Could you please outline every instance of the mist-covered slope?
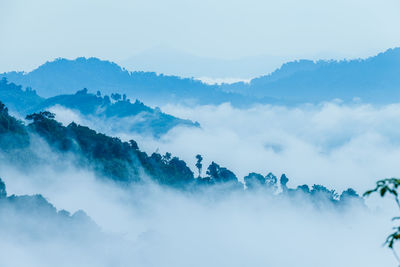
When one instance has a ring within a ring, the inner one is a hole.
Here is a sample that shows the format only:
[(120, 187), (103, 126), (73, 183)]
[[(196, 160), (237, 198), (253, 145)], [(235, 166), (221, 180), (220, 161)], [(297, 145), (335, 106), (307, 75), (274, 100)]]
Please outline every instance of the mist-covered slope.
[(350, 101), (354, 98), (360, 98), (362, 101), (374, 103), (390, 103), (400, 101), (400, 48), (395, 48), (366, 59), (335, 61), (319, 61), (301, 60), (287, 63), (282, 66), (271, 74), (251, 80), (250, 84), (240, 83), (226, 86), (226, 90), (231, 90), (252, 96), (263, 97), (272, 97), (286, 100), (290, 102), (308, 102), (324, 101), (338, 98), (346, 101)]
[(25, 116), (31, 113), (42, 111), (55, 107), (73, 110), (77, 112), (92, 122), (107, 122), (108, 127), (114, 127), (131, 132), (150, 135), (159, 137), (167, 132), (176, 126), (199, 127), (199, 124), (191, 121), (178, 118), (162, 112), (158, 107), (154, 109), (145, 105), (138, 100), (131, 102), (125, 95), (115, 94), (111, 94), (111, 98), (107, 95), (102, 96), (99, 90), (96, 95), (88, 93), (87, 89), (83, 89), (73, 94), (67, 94), (54, 96), (46, 99), (41, 97), (33, 90), (29, 87), (23, 90), (22, 86), (18, 86), (13, 83), (8, 83), (6, 79), (0, 80), (0, 100), (8, 106), (12, 112)]
[[(316, 203), (325, 202), (330, 203), (339, 207), (350, 199), (359, 199), (355, 191), (351, 189), (345, 191), (339, 196), (334, 190), (330, 190), (321, 185), (315, 185), (311, 188), (307, 185), (298, 186), (295, 190), (287, 187), (288, 179), (284, 173), (279, 179), (271, 173), (264, 175), (256, 173), (250, 173), (242, 179), (238, 178), (232, 171), (213, 162), (206, 169), (205, 176), (201, 177), (202, 157), (197, 155), (198, 174), (197, 178), (185, 162), (167, 152), (164, 156), (156, 152), (150, 155), (140, 150), (138, 145), (133, 139), (126, 143), (115, 137), (111, 137), (75, 123), (64, 126), (54, 119), (54, 114), (47, 112), (34, 113), (26, 117), (29, 122), (28, 126), (9, 115), (6, 107), (0, 102), (0, 147), (2, 162), (7, 161), (24, 169), (35, 168), (36, 165), (46, 161), (47, 153), (55, 153), (67, 158), (72, 156), (72, 162), (81, 168), (93, 170), (99, 177), (121, 184), (145, 183), (150, 181), (165, 186), (186, 191), (199, 192), (217, 188), (223, 192), (244, 192), (245, 188), (249, 191), (260, 191), (266, 194), (274, 194), (281, 190), (284, 196), (295, 197), (300, 195)], [(44, 153), (43, 147), (49, 146), (48, 152)]]
[[(40, 196), (7, 197), (5, 190), (0, 189), (1, 230), (12, 235), (1, 239), (0, 246), (12, 254), (1, 258), (0, 263), (6, 266), (18, 263), (22, 266), (130, 266), (159, 266), (167, 263), (176, 266), (187, 266), (194, 262), (196, 266), (242, 266), (248, 264), (252, 266), (293, 266), (293, 262), (301, 261), (301, 266), (336, 266), (338, 261), (344, 266), (350, 261), (339, 256), (349, 252), (352, 267), (361, 261), (369, 263), (381, 254), (372, 241), (380, 232), (373, 232), (376, 220), (365, 208), (362, 198), (351, 188), (340, 193), (321, 185), (289, 187), (289, 178), (284, 175), (250, 173), (241, 179), (228, 169), (213, 162), (202, 172), (202, 157), (196, 157), (196, 175), (187, 167), (187, 163), (168, 153), (161, 155), (157, 152), (149, 155), (141, 150), (135, 141), (123, 142), (118, 138), (105, 135), (74, 123), (64, 126), (57, 122), (51, 113), (36, 113), (28, 116), (25, 123), (10, 116), (5, 106), (0, 105), (0, 170), (13, 192), (24, 192), (18, 196), (36, 192), (49, 197), (49, 202)], [(288, 242), (299, 259), (277, 256), (279, 251), (286, 251)], [(94, 220), (95, 224), (80, 212), (71, 214), (57, 209), (74, 210), (82, 209)], [(335, 256), (340, 260), (333, 262), (330, 258), (338, 243), (343, 244)], [(363, 244), (362, 250), (348, 251), (359, 243)], [(2, 203), (9, 205), (2, 211)]]
[(7, 239), (9, 243), (17, 240), (25, 242), (32, 241), (39, 239), (44, 240), (51, 240), (55, 238), (74, 239), (96, 233), (99, 234), (99, 229), (95, 223), (82, 211), (78, 211), (71, 215), (67, 210), (58, 210), (40, 194), (32, 195), (7, 195), (6, 186), (0, 177), (0, 231), (3, 241)]
[(366, 59), (361, 59), (337, 61), (318, 61), (302, 60), (285, 63), (280, 68), (268, 75), (252, 79), (250, 83), (240, 83), (217, 85), (209, 85), (193, 79), (170, 76), (148, 72), (130, 72), (111, 62), (93, 58), (78, 58), (74, 60), (60, 59), (46, 63), (29, 73), (17, 72), (2, 73), (0, 77), (7, 77), (10, 81), (36, 90), (39, 94), (47, 97), (62, 94), (69, 94), (86, 87), (92, 92), (99, 90), (107, 94), (118, 92), (125, 93), (130, 97), (134, 96), (147, 103), (154, 104), (170, 103), (203, 104), (217, 104), (225, 102), (230, 102), (237, 106), (247, 105), (255, 103), (269, 103), (292, 104), (298, 103), (327, 101), (338, 98), (347, 101), (358, 99), (366, 102), (377, 103), (389, 103), (400, 101), (400, 48), (395, 48)]
[(131, 97), (135, 97), (147, 103), (154, 104), (158, 104), (168, 102), (182, 102), (191, 103), (210, 104), (226, 102), (233, 102), (239, 104), (248, 101), (239, 94), (222, 92), (217, 86), (208, 85), (196, 80), (189, 78), (182, 78), (175, 76), (168, 76), (151, 72), (130, 72), (122, 68), (113, 62), (101, 60), (96, 58), (78, 58), (74, 60), (58, 59), (51, 62), (47, 62), (31, 72), (27, 73), (19, 72), (10, 72), (1, 74), (0, 77), (6, 77), (10, 81), (27, 87), (31, 87), (38, 92), (38, 94), (46, 97), (50, 97), (62, 94), (69, 94), (78, 90), (85, 88), (92, 92), (99, 90), (105, 94), (118, 93), (124, 93)]

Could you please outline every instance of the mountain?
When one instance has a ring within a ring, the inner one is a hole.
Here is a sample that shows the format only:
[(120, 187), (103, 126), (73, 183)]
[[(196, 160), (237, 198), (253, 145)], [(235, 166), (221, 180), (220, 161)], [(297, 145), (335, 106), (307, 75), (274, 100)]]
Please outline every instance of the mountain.
[(49, 109), (51, 107), (58, 105), (77, 111), (86, 116), (93, 121), (100, 119), (108, 124), (110, 128), (115, 128), (115, 131), (134, 132), (144, 134), (150, 134), (158, 138), (176, 126), (195, 127), (200, 127), (199, 123), (188, 120), (181, 119), (162, 112), (158, 107), (154, 109), (147, 106), (138, 100), (132, 103), (125, 95), (113, 94), (111, 96), (118, 100), (111, 101), (108, 95), (101, 96), (99, 91), (97, 95), (88, 93), (86, 88), (73, 94), (55, 96), (47, 99), (31, 110), (31, 112), (36, 112)]
[[(59, 160), (69, 160), (78, 167), (94, 171), (98, 177), (112, 181), (119, 185), (125, 186), (131, 184), (143, 184), (151, 181), (158, 184), (179, 190), (190, 192), (216, 192), (220, 194), (233, 192), (238, 193), (251, 192), (255, 191), (273, 195), (279, 192), (278, 187), (283, 191), (277, 197), (282, 196), (295, 199), (300, 196), (308, 199), (318, 207), (322, 203), (328, 203), (340, 209), (350, 202), (361, 200), (355, 191), (351, 189), (346, 190), (339, 196), (334, 190), (330, 190), (321, 185), (315, 185), (310, 188), (306, 184), (293, 189), (286, 187), (289, 180), (284, 173), (279, 180), (271, 172), (265, 176), (257, 173), (251, 173), (243, 178), (244, 184), (232, 171), (213, 162), (207, 167), (205, 177), (195, 177), (192, 171), (183, 160), (173, 156), (168, 152), (164, 155), (155, 152), (150, 155), (142, 151), (134, 140), (124, 142), (115, 137), (111, 137), (75, 123), (64, 126), (54, 119), (54, 114), (47, 112), (34, 113), (26, 118), (31, 122), (27, 125), (11, 116), (4, 104), (0, 103), (0, 156), (4, 162), (17, 166), (29, 173), (30, 168), (37, 168), (38, 163), (47, 164), (53, 164), (49, 160), (49, 155), (43, 153), (44, 142), (51, 148), (51, 152), (59, 155)], [(202, 156), (197, 156), (196, 168), (202, 169)], [(0, 186), (0, 198), (4, 193)]]
[(153, 71), (170, 75), (176, 75), (186, 77), (193, 77), (215, 79), (227, 79), (246, 80), (272, 71), (283, 62), (282, 58), (278, 56), (269, 56), (271, 55), (249, 57), (234, 59), (222, 59), (198, 56), (192, 54), (168, 47), (163, 47), (159, 46), (147, 50), (134, 55), (124, 60), (119, 61), (118, 64), (125, 67), (130, 70)]
[(63, 238), (72, 240), (84, 237), (88, 237), (92, 234), (101, 235), (100, 229), (84, 211), (80, 210), (71, 215), (68, 211), (64, 210), (59, 211), (41, 195), (13, 195), (7, 196), (6, 186), (0, 177), (0, 232), (3, 241), (12, 242), (16, 240), (24, 241), (37, 240), (39, 236), (41, 240), (51, 240), (55, 238)]
[(102, 60), (95, 58), (78, 58), (74, 60), (60, 59), (46, 63), (29, 73), (19, 72), (10, 72), (1, 74), (0, 77), (5, 77), (12, 82), (26, 87), (30, 87), (37, 91), (40, 96), (50, 97), (62, 94), (69, 94), (78, 90), (85, 88), (92, 92), (99, 90), (105, 94), (120, 93), (124, 93), (132, 98), (137, 98), (147, 103), (159, 105), (168, 102), (178, 102), (208, 104), (216, 104), (224, 102), (231, 102), (239, 104), (245, 103), (248, 99), (239, 94), (220, 91), (218, 86), (214, 85), (208, 85), (197, 80), (189, 78), (182, 78), (175, 76), (168, 76), (151, 72), (130, 72), (111, 62)]
[(373, 57), (363, 59), (336, 61), (318, 61), (302, 60), (290, 62), (283, 65), (280, 68), (268, 75), (253, 79), (249, 84), (243, 83), (238, 83), (224, 86), (224, 90), (240, 93), (255, 97), (269, 97), (281, 99), (291, 102), (313, 102), (324, 101), (339, 98), (346, 101), (350, 101), (355, 98), (359, 98), (364, 101), (374, 103), (388, 103), (400, 101), (400, 48), (396, 48), (388, 50)]
[(7, 79), (4, 78), (0, 80), (0, 100), (7, 105), (10, 110), (23, 114), (25, 114), (30, 109), (40, 104), (44, 101), (44, 98), (37, 95), (36, 91), (31, 89), (31, 87), (28, 87), (24, 90), (22, 86), (12, 83), (8, 83)]
[(164, 113), (158, 108), (154, 109), (145, 105), (138, 100), (132, 103), (125, 95), (113, 94), (111, 98), (107, 95), (101, 96), (99, 90), (96, 95), (88, 93), (87, 89), (83, 89), (73, 94), (60, 95), (48, 98), (43, 98), (37, 95), (37, 92), (28, 87), (23, 91), (22, 86), (18, 86), (13, 83), (8, 83), (4, 78), (0, 82), (0, 100), (4, 102), (10, 109), (10, 110), (23, 116), (36, 112), (47, 110), (55, 106), (61, 106), (78, 112), (86, 118), (94, 122), (106, 122), (109, 126), (117, 131), (122, 129), (126, 132), (133, 132), (143, 134), (150, 134), (158, 138), (176, 126), (197, 127), (201, 126), (197, 122), (181, 119)]
[(61, 94), (69, 94), (86, 87), (91, 93), (99, 90), (106, 94), (119, 93), (124, 93), (131, 98), (138, 98), (147, 103), (158, 105), (167, 103), (202, 104), (219, 104), (225, 102), (230, 102), (236, 106), (246, 106), (257, 103), (299, 104), (297, 103), (328, 101), (339, 98), (345, 101), (356, 99), (372, 103), (391, 103), (400, 101), (400, 48), (395, 48), (366, 59), (345, 60), (341, 61), (329, 60), (314, 61), (306, 60), (301, 60), (285, 63), (278, 69), (267, 75), (252, 79), (249, 83), (240, 82), (231, 84), (209, 85), (194, 79), (163, 75), (152, 72), (130, 72), (111, 62), (93, 58), (78, 58), (74, 60), (60, 59), (46, 63), (29, 73), (17, 72), (2, 73), (0, 77), (5, 77), (10, 81), (37, 91), (39, 95), (49, 97)]

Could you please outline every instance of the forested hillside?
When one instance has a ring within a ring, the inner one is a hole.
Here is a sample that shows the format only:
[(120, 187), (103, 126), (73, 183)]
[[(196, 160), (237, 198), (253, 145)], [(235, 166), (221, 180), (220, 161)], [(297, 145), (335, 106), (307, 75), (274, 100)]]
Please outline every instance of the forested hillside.
[(50, 240), (56, 238), (62, 238), (71, 239), (100, 233), (98, 226), (87, 216), (85, 212), (80, 210), (72, 214), (65, 210), (58, 210), (41, 195), (7, 195), (6, 186), (4, 182), (0, 178), (0, 219), (2, 239), (13, 243), (16, 236), (25, 242), (36, 239), (39, 237), (43, 240)]
[[(111, 128), (114, 123), (122, 124), (123, 128), (130, 132), (154, 135), (155, 137), (159, 137), (167, 132), (176, 126), (199, 127), (199, 123), (178, 118), (162, 112), (159, 108), (152, 108), (137, 100), (133, 102), (124, 94), (112, 93), (111, 96), (107, 95), (103, 95), (99, 90), (95, 94), (89, 93), (86, 88), (78, 91), (74, 94), (70, 94), (60, 95), (48, 98), (42, 98), (33, 90), (29, 87), (24, 90), (21, 86), (9, 82), (4, 77), (0, 82), (0, 99), (15, 113), (25, 116), (31, 113), (38, 112), (48, 109), (55, 106), (59, 106), (73, 110), (78, 112), (89, 119), (96, 119), (108, 122)], [(121, 118), (125, 121), (120, 122)]]
[(1, 150), (7, 153), (3, 156), (7, 160), (20, 161), (25, 167), (32, 162), (32, 168), (40, 156), (35, 151), (33, 142), (37, 142), (34, 136), (39, 136), (44, 139), (54, 152), (58, 153), (75, 155), (77, 165), (83, 168), (94, 170), (100, 178), (111, 180), (119, 184), (147, 183), (146, 177), (150, 177), (152, 182), (180, 190), (194, 192), (214, 189), (223, 192), (263, 192), (267, 194), (294, 197), (300, 196), (308, 198), (318, 206), (322, 203), (330, 203), (339, 208), (348, 202), (361, 201), (355, 190), (349, 189), (338, 195), (334, 190), (330, 190), (321, 185), (314, 185), (310, 188), (306, 185), (301, 185), (294, 189), (288, 188), (287, 184), (289, 180), (284, 173), (279, 179), (271, 173), (264, 175), (256, 173), (251, 173), (242, 179), (238, 178), (233, 172), (213, 162), (206, 169), (205, 176), (202, 176), (202, 156), (196, 155), (197, 175), (188, 167), (187, 163), (168, 153), (161, 155), (157, 153), (148, 154), (142, 151), (134, 140), (123, 142), (118, 138), (105, 135), (75, 123), (64, 126), (55, 120), (54, 114), (47, 111), (30, 114), (26, 118), (30, 123), (25, 126), (23, 122), (17, 120), (8, 114), (7, 108), (1, 103), (0, 108), (0, 138)]
[(154, 104), (169, 102), (197, 103), (202, 104), (216, 104), (226, 102), (232, 102), (238, 104), (245, 104), (249, 102), (246, 98), (239, 94), (224, 92), (218, 89), (218, 86), (204, 84), (200, 81), (190, 78), (182, 78), (175, 76), (168, 76), (151, 72), (130, 72), (122, 68), (113, 62), (101, 60), (96, 58), (78, 58), (74, 60), (60, 59), (46, 63), (29, 73), (19, 72), (11, 72), (0, 74), (0, 78), (5, 77), (10, 81), (25, 87), (31, 87), (41, 95), (46, 97), (50, 97), (62, 94), (69, 94), (78, 90), (85, 88), (92, 92), (99, 90), (105, 94), (120, 93), (126, 93), (130, 98), (134, 96), (147, 103)]
[(395, 48), (366, 59), (338, 60), (320, 60), (315, 62), (310, 60), (299, 60), (286, 63), (274, 72), (253, 79), (248, 83), (240, 82), (232, 84), (208, 85), (192, 78), (183, 78), (158, 74), (151, 72), (130, 72), (114, 63), (94, 58), (78, 58), (74, 60), (60, 59), (51, 62), (47, 62), (29, 73), (19, 72), (9, 72), (0, 74), (0, 78), (5, 77), (10, 81), (36, 90), (41, 95), (47, 97), (71, 93), (86, 87), (91, 92), (101, 91), (106, 94), (119, 93), (125, 93), (130, 97), (134, 96), (147, 103), (153, 104), (170, 103), (201, 104), (217, 104), (229, 102), (237, 106), (244, 106), (256, 103), (276, 103), (289, 105), (307, 102), (329, 101), (335, 99), (341, 99), (345, 101), (361, 100), (372, 103), (392, 103), (400, 100), (400, 79), (398, 74), (400, 70), (400, 48)]
[(240, 83), (224, 86), (225, 89), (235, 92), (239, 92), (247, 95), (260, 98), (265, 97), (271, 97), (295, 103), (302, 102), (314, 102), (331, 100), (337, 98), (350, 102), (354, 98), (358, 98), (363, 101), (373, 103), (393, 103), (400, 100), (400, 48), (395, 48), (366, 59), (346, 60), (338, 61), (334, 60), (328, 61), (322, 60), (316, 61), (306, 60), (302, 60), (285, 63), (278, 69), (271, 74), (252, 79), (250, 83)]

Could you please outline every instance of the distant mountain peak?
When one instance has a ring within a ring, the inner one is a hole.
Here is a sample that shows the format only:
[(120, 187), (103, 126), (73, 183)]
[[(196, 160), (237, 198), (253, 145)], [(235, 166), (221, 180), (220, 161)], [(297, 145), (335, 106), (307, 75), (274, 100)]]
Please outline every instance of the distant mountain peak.
[(364, 101), (384, 103), (396, 101), (400, 101), (400, 48), (393, 48), (366, 59), (338, 60), (298, 60), (285, 63), (272, 73), (252, 79), (249, 83), (240, 82), (231, 84), (212, 85), (206, 84), (192, 78), (184, 78), (159, 74), (152, 72), (130, 72), (113, 62), (94, 58), (58, 59), (44, 64), (35, 70), (26, 74), (14, 72), (7, 73), (0, 75), (17, 84), (31, 87), (41, 95), (48, 97), (63, 94), (69, 94), (86, 87), (91, 93), (101, 90), (105, 94), (118, 93), (124, 93), (132, 99), (138, 98), (150, 105), (162, 105), (166, 103), (181, 103), (190, 105), (203, 104), (218, 104), (229, 102), (237, 106), (243, 106), (256, 103), (277, 103), (288, 104), (327, 101), (334, 99), (340, 99), (350, 101), (355, 98), (359, 98)]

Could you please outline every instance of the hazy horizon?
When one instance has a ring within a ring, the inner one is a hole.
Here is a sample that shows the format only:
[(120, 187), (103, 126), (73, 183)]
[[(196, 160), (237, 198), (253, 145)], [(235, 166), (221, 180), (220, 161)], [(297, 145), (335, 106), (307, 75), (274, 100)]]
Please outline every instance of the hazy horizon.
[[(287, 0), (278, 2), (254, 0), (248, 1), (185, 1), (179, 0), (167, 1), (132, 1), (120, 0), (111, 2), (103, 1), (79, 1), (57, 2), (46, 0), (31, 2), (18, 0), (0, 2), (0, 9), (4, 11), (0, 21), (0, 28), (7, 41), (0, 43), (0, 72), (15, 70), (28, 71), (47, 61), (55, 58), (98, 57), (140, 69), (184, 76), (219, 78), (247, 78), (271, 71), (285, 61), (301, 58), (322, 59), (364, 58), (393, 47), (400, 46), (400, 18), (397, 13), (400, 9), (400, 2), (393, 0), (387, 1), (383, 4), (374, 1), (344, 0), (332, 2), (308, 0), (302, 2)], [(140, 59), (138, 63), (127, 62), (132, 58)], [(160, 51), (166, 51), (163, 58), (157, 56)], [(152, 58), (147, 55), (153, 52), (157, 55)], [(223, 71), (218, 65), (225, 66)]]
[[(153, 72), (160, 74), (176, 76), (186, 78), (193, 78), (208, 84), (233, 83), (241, 81), (248, 82), (252, 79), (269, 74), (278, 69), (285, 63), (300, 60), (310, 60), (314, 61), (323, 60), (335, 60), (339, 61), (344, 60), (366, 59), (391, 49), (398, 48), (397, 47), (391, 47), (358, 57), (303, 57), (299, 56), (285, 59), (276, 57), (271, 57), (274, 61), (264, 63), (257, 60), (267, 58), (267, 56), (241, 58), (228, 60), (224, 59), (198, 57), (190, 54), (180, 53), (176, 50), (170, 49), (159, 48), (155, 50), (149, 50), (132, 57), (128, 57), (126, 60), (115, 61), (111, 59), (93, 56), (102, 60), (116, 63), (122, 68), (131, 72), (138, 71)], [(28, 73), (38, 68), (47, 62), (52, 62), (58, 59), (63, 58), (70, 60), (74, 60), (80, 57), (89, 58), (92, 56), (82, 56), (73, 57), (56, 57), (37, 63), (30, 68), (22, 69), (11, 69), (0, 71), (0, 73), (4, 73), (14, 71), (20, 71)], [(169, 64), (172, 55), (182, 55), (182, 60)], [(148, 51), (154, 51), (164, 56), (156, 58), (150, 56)], [(193, 65), (199, 62), (203, 62), (201, 66)], [(140, 60), (135, 63), (135, 59)]]
[(117, 267), (128, 266), (151, 267), (264, 267), (399, 266), (400, 226), (397, 220), (400, 210), (400, 0), (375, 1), (371, 0), (167, 0), (36, 0), (0, 0), (0, 115), (0, 237), (0, 266), (37, 267)]

